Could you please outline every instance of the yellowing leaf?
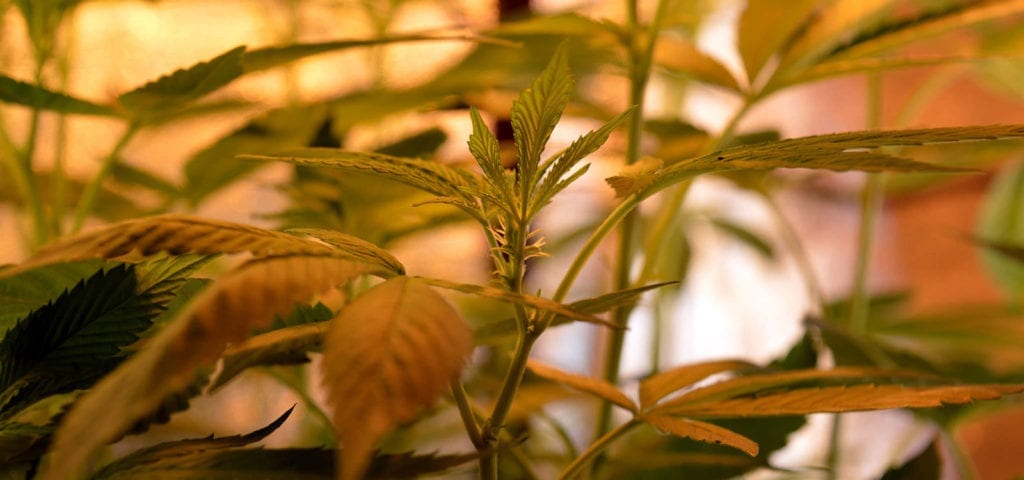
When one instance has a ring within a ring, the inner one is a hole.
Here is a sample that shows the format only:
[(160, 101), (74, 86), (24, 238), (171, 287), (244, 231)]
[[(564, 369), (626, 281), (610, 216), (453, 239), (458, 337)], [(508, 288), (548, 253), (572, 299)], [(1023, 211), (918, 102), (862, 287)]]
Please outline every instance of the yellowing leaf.
[(780, 8), (778, 0), (749, 0), (740, 18), (737, 36), (738, 46), (749, 81), (753, 84), (764, 66), (773, 55), (780, 50), (806, 20), (820, 2), (816, 0), (788, 0), (784, 8)]
[(399, 274), (404, 274), (405, 270), (401, 262), (390, 253), (374, 244), (355, 236), (332, 230), (312, 228), (305, 229), (293, 229), (288, 231), (306, 234), (336, 247), (362, 261), (378, 264)]
[(49, 264), (94, 258), (118, 258), (134, 251), (145, 255), (167, 252), (176, 255), (187, 253), (210, 254), (249, 252), (256, 255), (307, 254), (334, 255), (338, 251), (333, 247), (296, 236), (246, 225), (179, 214), (170, 214), (120, 222), (98, 229), (70, 236), (41, 249), (37, 254), (18, 266), (0, 271), (1, 278)]
[(781, 60), (781, 69), (795, 64), (798, 68), (807, 66), (839, 45), (849, 41), (857, 34), (882, 19), (895, 0), (835, 0), (831, 2), (815, 16), (815, 20), (798, 36)]
[(91, 463), (99, 450), (131, 429), (134, 424), (156, 410), (167, 396), (187, 388), (194, 380), (197, 370), (214, 362), (229, 343), (238, 342), (251, 330), (265, 326), (274, 316), (289, 313), (297, 303), (363, 274), (382, 274), (384, 269), (347, 258), (324, 256), (288, 255), (255, 259), (226, 274), (200, 294), (182, 315), (149, 341), (144, 348), (99, 382), (76, 402), (56, 433), (51, 451), (53, 462), (48, 463), (38, 478), (60, 480), (83, 478), (92, 467)]
[(702, 442), (729, 446), (742, 451), (753, 458), (759, 451), (759, 445), (754, 441), (736, 432), (717, 425), (701, 421), (672, 417), (664, 415), (643, 416), (645, 421), (659, 430), (674, 435)]
[(610, 383), (599, 379), (569, 373), (534, 360), (529, 360), (527, 366), (534, 374), (570, 387), (577, 390), (594, 395), (635, 413), (638, 409), (635, 403)]
[(653, 60), (656, 64), (674, 73), (690, 77), (701, 82), (725, 88), (738, 93), (741, 88), (731, 73), (716, 59), (702, 52), (691, 42), (674, 37), (664, 36), (656, 43)]
[(455, 310), (420, 278), (396, 277), (372, 288), (347, 305), (332, 322), (325, 341), (323, 382), (333, 409), (333, 421), (341, 443), (339, 479), (346, 480), (360, 479), (372, 456), (374, 444), (398, 424), (413, 420), (420, 411), (434, 402), (461, 372), (465, 358), (473, 350), (472, 334)]
[(724, 400), (701, 401), (690, 404), (682, 403), (658, 413), (692, 417), (715, 418), (779, 416), (784, 415), (800, 415), (812, 413), (831, 413), (903, 408), (924, 408), (967, 403), (978, 400), (989, 400), (1024, 391), (1024, 385), (957, 385), (935, 386), (875, 385), (854, 385), (813, 388), (802, 388), (780, 392), (746, 396)]
[(647, 188), (653, 184), (657, 178), (657, 172), (662, 166), (662, 161), (652, 157), (644, 157), (634, 164), (624, 167), (622, 171), (617, 175), (607, 178), (606, 181), (615, 191), (617, 197), (625, 197), (633, 193), (639, 192)]
[(728, 371), (755, 368), (754, 364), (740, 360), (721, 360), (683, 366), (656, 374), (641, 381), (639, 388), (639, 397), (642, 408), (646, 409), (652, 406), (665, 397), (682, 388), (693, 384), (711, 375)]
[(231, 346), (223, 353), (223, 366), (210, 386), (211, 392), (223, 386), (246, 369), (253, 366), (299, 363), (307, 360), (306, 353), (311, 350), (318, 349), (327, 330), (327, 322), (318, 322), (310, 324), (298, 325), (270, 331), (247, 339), (243, 342)]

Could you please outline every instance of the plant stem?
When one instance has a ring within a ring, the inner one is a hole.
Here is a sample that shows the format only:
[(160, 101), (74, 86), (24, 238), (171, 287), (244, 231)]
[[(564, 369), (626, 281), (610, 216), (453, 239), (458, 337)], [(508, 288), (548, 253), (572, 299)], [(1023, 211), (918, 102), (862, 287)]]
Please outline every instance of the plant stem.
[(105, 180), (114, 164), (118, 159), (120, 153), (127, 144), (139, 130), (139, 125), (135, 123), (130, 123), (112, 150), (104, 159), (99, 171), (86, 186), (81, 198), (79, 200), (76, 210), (71, 233), (77, 232), (83, 225), (85, 220), (92, 211), (98, 194), (104, 180)]
[(479, 450), (484, 447), (479, 424), (477, 423), (476, 416), (463, 384), (460, 380), (453, 380), (451, 383), (451, 391), (466, 431), (473, 445)]
[(558, 478), (561, 480), (567, 480), (572, 478), (581, 473), (584, 468), (594, 459), (599, 455), (613, 442), (637, 426), (643, 423), (635, 418), (609, 431), (596, 440), (562, 472)]
[[(483, 445), (488, 448), (495, 448), (498, 444), (505, 420), (511, 408), (516, 393), (521, 383), (532, 348), (539, 334), (539, 329), (519, 336), (512, 361), (506, 373), (502, 388), (496, 400), (490, 417), (483, 425), (481, 431)], [(497, 480), (497, 451), (486, 454), (480, 461), (480, 479)]]
[[(34, 178), (34, 170), (33, 166), (39, 129), (41, 110), (37, 107), (33, 107), (30, 118), (30, 129), (22, 153), (17, 174), (18, 182), (22, 187), (25, 199), (28, 205), (32, 223), (32, 233), (30, 237), (30, 247), (34, 248), (47, 242), (48, 238), (47, 222), (41, 198)], [(37, 86), (42, 87), (42, 72), (46, 57), (37, 54), (36, 68), (34, 78)]]
[(807, 251), (792, 225), (786, 217), (777, 201), (773, 198), (769, 192), (762, 191), (760, 193), (774, 220), (784, 243), (793, 255), (796, 265), (802, 277), (815, 314), (819, 316), (824, 315), (825, 301), (822, 288)]

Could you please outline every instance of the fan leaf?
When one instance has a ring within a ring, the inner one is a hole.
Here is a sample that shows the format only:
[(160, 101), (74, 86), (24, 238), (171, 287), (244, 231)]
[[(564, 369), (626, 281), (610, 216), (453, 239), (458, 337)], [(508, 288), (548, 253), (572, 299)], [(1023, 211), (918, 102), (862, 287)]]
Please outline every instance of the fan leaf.
[(786, 8), (780, 8), (776, 0), (749, 0), (740, 18), (737, 39), (739, 51), (750, 83), (754, 84), (762, 69), (771, 57), (784, 48), (791, 38), (808, 19), (820, 2), (816, 0), (792, 0), (786, 3)]
[(355, 236), (332, 230), (311, 228), (293, 229), (288, 231), (308, 235), (335, 247), (361, 261), (379, 265), (384, 268), (401, 275), (405, 273), (405, 268), (397, 258), (387, 251), (372, 243)]
[(307, 353), (312, 350), (317, 350), (321, 347), (324, 336), (328, 328), (328, 322), (318, 322), (275, 330), (248, 339), (241, 343), (231, 346), (224, 352), (222, 368), (210, 387), (211, 392), (225, 385), (232, 379), (246, 369), (255, 366), (299, 364), (308, 361)]
[(95, 258), (117, 258), (135, 251), (147, 255), (165, 252), (175, 255), (190, 253), (209, 255), (225, 253), (251, 253), (258, 256), (302, 253), (332, 255), (342, 252), (336, 248), (296, 236), (246, 225), (179, 214), (170, 214), (120, 222), (98, 229), (67, 237), (42, 249), (34, 256), (16, 267), (0, 271), (0, 279), (48, 264)]
[(108, 107), (60, 93), (51, 91), (42, 87), (23, 82), (0, 73), (0, 102), (15, 104), (29, 107), (35, 109), (52, 111), (61, 113), (102, 116), (118, 116), (117, 112)]
[(165, 110), (176, 110), (228, 84), (243, 74), (242, 59), (246, 48), (242, 46), (228, 51), (208, 61), (199, 63), (187, 68), (178, 70), (121, 95), (118, 100), (123, 107), (132, 112), (146, 116)]
[(40, 479), (77, 479), (86, 474), (96, 453), (108, 442), (117, 438), (160, 406), (166, 397), (189, 387), (193, 382), (197, 369), (209, 365), (219, 357), (227, 344), (240, 341), (248, 332), (265, 326), (277, 315), (288, 314), (295, 304), (364, 274), (390, 275), (379, 267), (342, 257), (301, 255), (283, 255), (254, 259), (226, 274), (200, 294), (178, 318), (149, 341), (147, 346), (99, 382), (79, 400), (68, 414), (56, 435), (52, 452), (54, 461), (40, 472)]
[(582, 392), (590, 394), (619, 406), (633, 413), (637, 413), (638, 409), (637, 405), (611, 383), (595, 378), (572, 374), (534, 360), (528, 360), (527, 367), (536, 375), (561, 384)]
[(6, 277), (5, 270), (0, 270), (0, 331), (6, 331), (18, 320), (25, 317), (29, 313), (56, 298), (63, 292), (103, 267), (105, 263), (99, 260), (87, 260), (76, 262), (55, 264), (31, 270), (27, 270)]
[(339, 480), (359, 479), (369, 465), (375, 443), (399, 424), (414, 419), (421, 410), (436, 401), (460, 373), (466, 357), (473, 349), (471, 332), (453, 308), (422, 279), (395, 277), (369, 290), (344, 307), (330, 327), (324, 346), (324, 383), (333, 412), (333, 421), (342, 446)]
[(692, 78), (703, 83), (723, 88), (731, 92), (740, 93), (742, 89), (728, 69), (717, 60), (699, 50), (695, 44), (689, 41), (671, 36), (662, 36), (656, 44), (653, 60), (655, 64), (674, 74)]
[(647, 423), (663, 432), (701, 442), (728, 446), (742, 451), (752, 457), (756, 457), (760, 449), (756, 442), (736, 432), (714, 424), (693, 420), (662, 415), (649, 415), (641, 418)]
[(754, 364), (740, 360), (722, 360), (686, 365), (652, 375), (640, 382), (639, 391), (640, 406), (644, 409), (649, 409), (662, 399), (684, 387), (689, 386), (712, 375), (724, 372), (757, 368)]

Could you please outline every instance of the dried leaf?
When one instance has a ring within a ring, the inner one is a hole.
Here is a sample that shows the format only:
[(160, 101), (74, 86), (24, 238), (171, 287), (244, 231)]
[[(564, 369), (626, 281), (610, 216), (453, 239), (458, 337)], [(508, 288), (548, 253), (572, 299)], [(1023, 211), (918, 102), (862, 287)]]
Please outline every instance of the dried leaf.
[(644, 157), (634, 164), (626, 166), (620, 171), (618, 175), (607, 178), (606, 181), (615, 191), (617, 197), (622, 198), (634, 193), (640, 192), (649, 187), (658, 179), (658, 172), (661, 168), (663, 164), (662, 160), (651, 157)]
[(742, 92), (741, 88), (730, 72), (716, 59), (700, 51), (696, 45), (686, 40), (670, 36), (662, 36), (656, 44), (654, 55), (655, 64), (662, 67), (675, 74), (691, 77), (701, 82), (724, 88), (733, 92)]
[(816, 0), (789, 0), (784, 8), (779, 8), (778, 0), (749, 0), (740, 18), (737, 36), (738, 49), (742, 58), (749, 82), (754, 85), (760, 72), (771, 57), (784, 48), (791, 38), (808, 19), (820, 2)]
[(714, 424), (700, 421), (661, 415), (650, 415), (641, 417), (645, 422), (666, 433), (703, 442), (729, 446), (742, 451), (753, 458), (758, 455), (759, 447), (756, 442), (736, 432)]
[(332, 322), (324, 346), (324, 386), (333, 409), (333, 421), (342, 446), (338, 479), (345, 480), (359, 479), (370, 463), (375, 443), (400, 423), (410, 421), (446, 391), (450, 382), (460, 374), (466, 357), (473, 349), (471, 332), (454, 309), (422, 279), (396, 277), (370, 289), (345, 307)]
[(534, 360), (529, 360), (527, 366), (534, 374), (589, 394), (599, 397), (634, 413), (638, 411), (637, 405), (611, 383), (595, 378), (572, 374)]
[(686, 365), (659, 373), (640, 381), (639, 392), (640, 405), (644, 409), (648, 409), (665, 397), (682, 388), (691, 385), (712, 375), (723, 372), (756, 368), (754, 364), (741, 360), (722, 360)]
[(389, 252), (368, 241), (355, 236), (332, 230), (312, 228), (289, 229), (289, 232), (306, 234), (335, 247), (356, 259), (369, 263), (375, 263), (400, 275), (405, 274), (405, 269), (401, 262)]
[(227, 384), (233, 378), (250, 367), (301, 363), (308, 360), (307, 352), (319, 349), (328, 327), (327, 322), (316, 323), (293, 326), (271, 331), (248, 339), (241, 343), (230, 346), (222, 355), (223, 366), (209, 388), (212, 392)]

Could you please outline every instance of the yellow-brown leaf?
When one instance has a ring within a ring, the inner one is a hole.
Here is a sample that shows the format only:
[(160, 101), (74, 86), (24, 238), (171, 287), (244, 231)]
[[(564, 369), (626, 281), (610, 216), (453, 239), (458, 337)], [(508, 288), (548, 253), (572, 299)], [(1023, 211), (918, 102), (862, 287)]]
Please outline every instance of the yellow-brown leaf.
[(534, 360), (530, 360), (527, 365), (534, 374), (565, 385), (577, 390), (594, 395), (635, 413), (638, 409), (634, 402), (610, 383), (599, 379), (572, 374)]
[(656, 374), (641, 381), (639, 388), (639, 396), (641, 407), (647, 409), (668, 395), (682, 388), (693, 384), (711, 375), (727, 371), (755, 368), (754, 364), (740, 360), (721, 360), (683, 366)]
[(752, 457), (756, 456), (759, 451), (759, 445), (754, 441), (736, 432), (714, 424), (700, 421), (663, 415), (643, 416), (645, 421), (659, 430), (670, 434), (691, 439), (702, 442), (729, 446), (742, 451)]
[(59, 480), (82, 478), (88, 471), (95, 454), (108, 443), (119, 438), (139, 420), (151, 415), (166, 397), (187, 387), (194, 379), (198, 369), (215, 361), (228, 344), (242, 339), (252, 330), (266, 325), (275, 315), (289, 313), (294, 305), (362, 274), (379, 274), (383, 268), (345, 258), (322, 256), (289, 255), (255, 259), (226, 274), (198, 296), (181, 316), (149, 341), (142, 351), (127, 360), (84, 395), (66, 416), (56, 434), (51, 452), (53, 460), (37, 477), (43, 480)]
[(472, 333), (453, 308), (421, 279), (396, 277), (370, 289), (344, 308), (332, 322), (325, 341), (323, 380), (333, 412), (333, 419), (342, 447), (339, 457), (339, 478), (345, 480), (360, 478), (370, 461), (375, 443), (397, 425), (413, 420), (421, 410), (437, 400), (461, 371), (466, 357), (473, 350)]

